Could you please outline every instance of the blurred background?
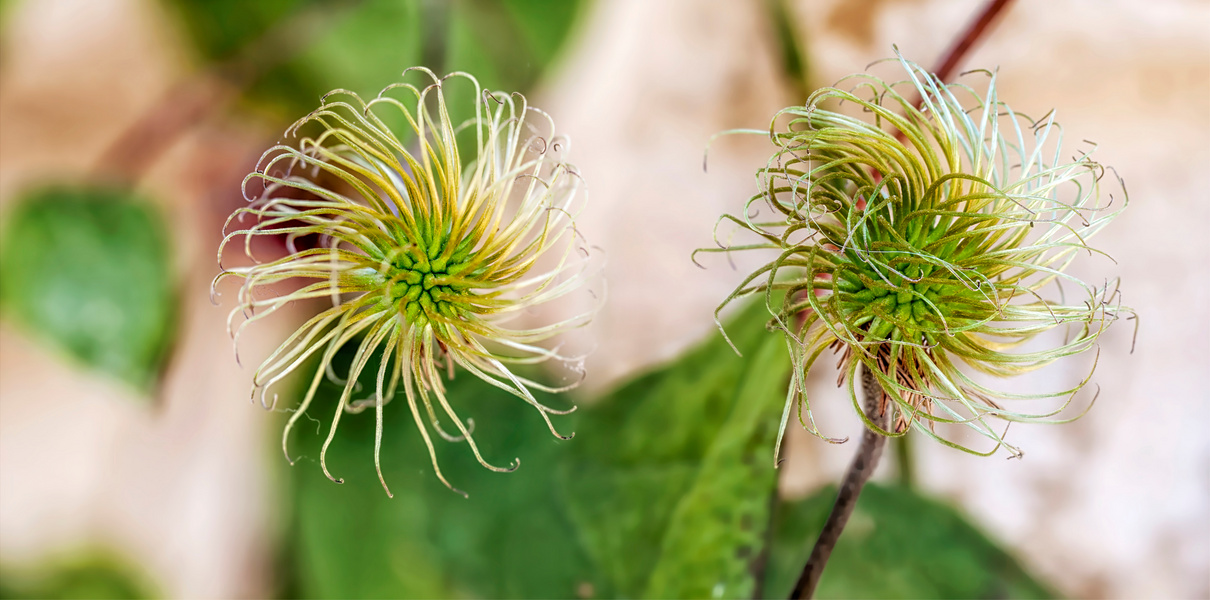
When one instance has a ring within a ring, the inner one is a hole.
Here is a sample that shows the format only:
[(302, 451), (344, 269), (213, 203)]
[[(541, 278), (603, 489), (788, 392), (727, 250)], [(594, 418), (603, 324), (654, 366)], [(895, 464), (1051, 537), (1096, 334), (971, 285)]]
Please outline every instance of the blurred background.
[[(709, 245), (718, 215), (741, 210), (771, 149), (761, 136), (731, 136), (705, 146), (723, 129), (767, 127), (774, 112), (898, 49), (912, 61), (933, 65), (981, 4), (964, 0), (268, 0), (2, 0), (0, 9), (0, 595), (16, 597), (526, 596), (583, 597), (648, 595), (778, 596), (792, 576), (852, 452), (790, 428), (786, 463), (775, 473), (769, 461), (785, 367), (699, 366), (742, 364), (719, 340), (712, 312), (759, 257), (689, 261), (693, 249)], [(535, 416), (462, 379), (450, 394), (478, 410), (486, 448), (527, 463), (508, 477), (477, 469), (453, 445), (445, 452), (472, 499), (464, 501), (435, 482), (409, 422), (391, 421), (395, 499), (387, 500), (370, 469), (365, 418), (342, 423), (344, 486), (327, 481), (312, 458), (290, 467), (279, 451), (281, 416), (247, 402), (253, 365), (316, 306), (302, 306), (251, 331), (237, 366), (226, 327), (230, 299), (215, 307), (208, 294), (223, 220), (243, 202), (239, 183), (288, 126), (335, 87), (371, 96), (412, 65), (473, 72), (487, 88), (522, 91), (573, 140), (570, 158), (585, 176), (590, 201), (578, 228), (607, 254), (608, 301), (588, 332), (595, 341), (572, 442), (554, 443)], [(972, 457), (922, 440), (885, 461), (820, 592), (831, 596), (1210, 597), (1210, 372), (1209, 193), (1201, 178), (1210, 156), (1210, 3), (1197, 0), (1134, 2), (1018, 0), (959, 68), (998, 68), (1002, 99), (1031, 116), (1055, 109), (1069, 140), (1096, 140), (1096, 157), (1125, 179), (1132, 204), (1096, 244), (1117, 260), (1076, 261), (1074, 273), (1093, 281), (1121, 276), (1124, 300), (1141, 320), (1133, 353), (1131, 323), (1119, 323), (1101, 340), (1096, 407), (1071, 425), (1013, 427), (1025, 460)], [(861, 425), (827, 372), (813, 380), (824, 429), (852, 436)], [(749, 360), (769, 348), (764, 332), (739, 342)]]

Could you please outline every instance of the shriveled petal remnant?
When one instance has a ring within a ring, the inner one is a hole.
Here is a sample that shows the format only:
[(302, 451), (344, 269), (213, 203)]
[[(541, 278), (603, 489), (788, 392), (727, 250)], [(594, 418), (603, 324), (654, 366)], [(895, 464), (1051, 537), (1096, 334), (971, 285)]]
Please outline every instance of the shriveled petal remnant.
[[(1087, 376), (1070, 388), (1034, 395), (987, 388), (972, 371), (999, 377), (1019, 375), (1094, 347), (1100, 335), (1121, 315), (1134, 313), (1119, 305), (1116, 281), (1095, 287), (1063, 272), (1075, 256), (1101, 253), (1087, 245), (1090, 238), (1115, 217), (1125, 205), (1099, 193), (1106, 170), (1090, 159), (1090, 146), (1065, 156), (1053, 113), (1036, 121), (1014, 112), (997, 98), (995, 73), (984, 72), (988, 85), (982, 94), (964, 85), (946, 85), (916, 65), (898, 58), (907, 79), (890, 83), (865, 73), (812, 93), (805, 106), (784, 109), (775, 118), (768, 134), (778, 150), (758, 176), (760, 191), (747, 202), (743, 215), (722, 218), (761, 239), (743, 247), (724, 244), (707, 251), (772, 250), (779, 254), (748, 277), (722, 304), (747, 296), (762, 295), (773, 317), (769, 326), (785, 333), (795, 369), (781, 421), (782, 434), (794, 406), (805, 429), (832, 442), (815, 426), (804, 383), (810, 370), (829, 347), (840, 355), (840, 380), (866, 425), (885, 435), (900, 436), (913, 427), (945, 444), (975, 453), (990, 454), (1002, 445), (1019, 454), (989, 421), (1060, 422), (1056, 416), (1088, 381)], [(862, 364), (873, 372), (893, 413), (889, 431), (873, 425), (861, 410), (854, 384)], [(994, 442), (992, 449), (979, 452), (939, 434), (938, 423), (963, 424)], [(1002, 400), (1059, 399), (1058, 406), (1038, 413), (1020, 412)], [(1054, 327), (1067, 333), (1044, 348), (1020, 346)], [(761, 216), (761, 203), (774, 212)]]
[[(368, 103), (343, 89), (330, 93), (319, 108), (286, 131), (298, 144), (273, 146), (244, 182), (245, 196), (264, 188), (227, 222), (255, 219), (255, 224), (226, 235), (223, 246), (240, 238), (249, 257), (256, 236), (285, 238), (289, 255), (271, 262), (224, 270), (215, 282), (230, 276), (244, 279), (231, 320), (236, 340), (243, 328), (298, 300), (330, 299), (332, 306), (307, 321), (261, 364), (253, 379), (263, 405), (272, 406), (266, 392), (315, 356), (321, 365), (306, 385), (304, 398), (289, 419), (281, 442), (288, 458), (288, 433), (310, 408), (324, 375), (344, 386), (319, 458), (324, 472), (331, 478), (325, 459), (343, 412), (376, 411), (375, 462), (382, 480), (379, 462), (384, 406), (401, 390), (427, 448), (437, 477), (453, 490), (439, 469), (430, 430), (450, 441), (464, 441), (483, 466), (500, 472), (516, 469), (519, 460), (506, 467), (494, 466), (482, 457), (472, 434), (473, 422), (461, 420), (446, 398), (443, 379), (461, 368), (533, 405), (557, 437), (549, 415), (568, 413), (539, 403), (530, 390), (562, 391), (514, 374), (509, 365), (562, 361), (576, 369), (581, 362), (541, 343), (589, 321), (588, 313), (530, 328), (520, 323), (533, 308), (576, 290), (589, 275), (589, 252), (574, 227), (580, 179), (574, 168), (563, 160), (567, 141), (554, 136), (553, 122), (519, 95), (484, 91), (473, 77), (459, 72), (442, 79), (419, 67), (404, 74), (421, 82), (393, 84)], [(357, 348), (349, 371), (338, 378), (331, 361), (344, 345)], [(376, 385), (366, 398), (355, 399), (358, 376), (369, 367), (376, 373)], [(456, 96), (466, 98), (464, 106), (446, 106)], [(319, 242), (299, 250), (304, 235)], [(456, 123), (451, 108), (471, 117)]]

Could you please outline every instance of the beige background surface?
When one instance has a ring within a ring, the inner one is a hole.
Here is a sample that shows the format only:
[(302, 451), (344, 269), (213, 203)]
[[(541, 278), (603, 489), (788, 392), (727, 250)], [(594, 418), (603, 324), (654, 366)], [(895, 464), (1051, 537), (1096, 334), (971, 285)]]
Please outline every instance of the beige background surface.
[[(1210, 149), (1210, 4), (1201, 1), (1097, 2), (1090, 0), (1020, 0), (965, 67), (1000, 67), (1001, 97), (1025, 113), (1041, 114), (1054, 107), (1071, 138), (1098, 141), (1097, 159), (1115, 167), (1126, 180), (1132, 206), (1098, 241), (1118, 262), (1077, 263), (1076, 272), (1089, 278), (1122, 277), (1125, 299), (1142, 318), (1136, 351), (1129, 355), (1131, 329), (1123, 323), (1105, 337), (1097, 377), (1102, 395), (1090, 415), (1070, 426), (1019, 426), (1011, 434), (1027, 455), (1020, 461), (966, 456), (938, 446), (918, 445), (921, 476), (927, 490), (953, 500), (1067, 595), (1086, 597), (1208, 597), (1210, 588), (1210, 400), (1204, 383), (1210, 362), (1210, 286), (1206, 284), (1210, 195), (1204, 182)], [(65, 365), (9, 325), (0, 328), (0, 561), (15, 565), (103, 540), (121, 547), (174, 597), (259, 596), (270, 590), (268, 547), (278, 524), (271, 507), (269, 415), (246, 402), (250, 372), (234, 365), (223, 326), (224, 312), (207, 301), (218, 215), (230, 198), (213, 190), (214, 181), (231, 180), (274, 134), (227, 114), (200, 124), (159, 161), (146, 187), (165, 202), (174, 225), (186, 296), (183, 348), (174, 360), (159, 411), (143, 412), (124, 389)], [(781, 71), (763, 3), (753, 0), (601, 0), (591, 9), (564, 63), (533, 98), (574, 141), (572, 156), (589, 183), (590, 207), (579, 223), (591, 242), (608, 251), (609, 301), (592, 328), (598, 350), (589, 361), (591, 390), (667, 358), (713, 329), (712, 311), (743, 272), (715, 259), (702, 271), (688, 260), (692, 249), (710, 244), (716, 216), (736, 209), (754, 188), (753, 171), (769, 153), (761, 139), (729, 138), (712, 147), (708, 173), (701, 166), (709, 136), (726, 128), (766, 126), (772, 112), (795, 101)], [(0, 56), (0, 216), (19, 188), (48, 174), (82, 177), (104, 147), (178, 78), (189, 75), (184, 53), (155, 3), (145, 0), (38, 0), (23, 3), (7, 18)], [(812, 84), (823, 85), (890, 54), (892, 44), (924, 65), (934, 61), (977, 4), (961, 0), (803, 0), (792, 3), (795, 23), (805, 40)], [(801, 494), (839, 475), (852, 452), (796, 433), (782, 481), (785, 495)], [(815, 380), (826, 427), (852, 433), (859, 423), (832, 390), (828, 375)], [(263, 341), (281, 335), (262, 327)]]

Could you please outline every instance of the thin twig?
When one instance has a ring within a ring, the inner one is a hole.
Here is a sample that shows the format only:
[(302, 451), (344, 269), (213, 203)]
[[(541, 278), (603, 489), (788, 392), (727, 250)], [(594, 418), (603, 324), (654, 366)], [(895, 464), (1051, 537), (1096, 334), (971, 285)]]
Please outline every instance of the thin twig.
[(962, 35), (957, 38), (934, 70), (934, 74), (940, 81), (947, 81), (975, 44), (984, 37), (984, 33), (1011, 0), (990, 0), (978, 16), (968, 24)]
[[(948, 82), (956, 69), (980, 40), (989, 32), (991, 26), (1002, 11), (1010, 4), (1012, 0), (989, 0), (982, 10), (966, 27), (944, 54), (933, 70), (934, 75), (940, 82)], [(906, 140), (906, 133), (897, 128), (894, 135), (901, 142)], [(919, 109), (923, 106), (924, 97), (917, 97), (913, 104)]]
[(790, 87), (795, 103), (805, 102), (809, 91), (808, 65), (803, 57), (801, 28), (795, 26), (787, 0), (765, 0), (766, 14), (775, 34), (774, 38), (781, 56), (781, 67)]
[(913, 444), (913, 437), (906, 434), (897, 439), (895, 446), (895, 459), (898, 473), (897, 476), (899, 485), (908, 489), (913, 489), (915, 486), (915, 471), (912, 448)]
[(170, 86), (149, 110), (143, 114), (102, 153), (93, 170), (99, 175), (136, 183), (168, 147), (201, 121), (221, 108), (272, 68), (292, 58), (326, 28), (357, 3), (343, 1), (332, 6), (320, 5), (301, 9), (240, 49), (234, 57)]
[[(799, 599), (812, 597), (828, 560), (842, 531), (850, 517), (863, 487), (875, 471), (888, 438), (866, 427), (863, 432), (857, 453), (847, 471), (838, 493), (837, 498), (808, 560), (792, 593), (791, 598)], [(891, 411), (886, 398), (870, 369), (862, 365), (861, 372), (864, 410), (871, 421), (885, 431), (889, 428)]]

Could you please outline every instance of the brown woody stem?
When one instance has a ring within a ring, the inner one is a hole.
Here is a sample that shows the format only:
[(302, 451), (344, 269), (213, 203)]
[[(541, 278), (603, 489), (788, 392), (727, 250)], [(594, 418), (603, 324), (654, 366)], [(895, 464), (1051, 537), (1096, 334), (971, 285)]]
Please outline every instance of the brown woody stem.
[(981, 38), (1004, 8), (1011, 3), (1011, 0), (990, 0), (976, 18), (970, 22), (961, 35), (948, 50), (934, 70), (935, 76), (942, 81), (948, 81), (957, 67), (965, 58), (968, 53)]
[[(863, 431), (857, 452), (845, 475), (832, 510), (825, 523), (791, 596), (796, 599), (812, 597), (828, 560), (843, 529), (847, 523), (862, 489), (875, 470), (886, 443), (886, 437), (866, 427)], [(861, 368), (862, 378), (863, 408), (871, 421), (883, 430), (889, 430), (891, 410), (872, 372), (864, 364)]]
[(200, 122), (226, 104), (270, 69), (295, 56), (309, 41), (356, 3), (349, 2), (303, 8), (239, 50), (233, 58), (170, 86), (153, 106), (132, 124), (103, 152), (93, 170), (98, 174), (128, 182), (137, 182), (164, 151)]

